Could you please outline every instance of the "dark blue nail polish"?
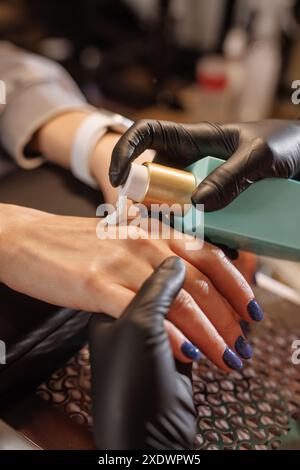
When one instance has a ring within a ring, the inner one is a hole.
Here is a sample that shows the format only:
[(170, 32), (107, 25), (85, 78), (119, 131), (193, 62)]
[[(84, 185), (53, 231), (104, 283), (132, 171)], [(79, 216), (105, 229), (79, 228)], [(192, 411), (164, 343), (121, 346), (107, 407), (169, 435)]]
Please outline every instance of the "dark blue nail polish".
[(193, 360), (194, 361), (198, 361), (200, 360), (202, 356), (198, 348), (196, 347), (191, 343), (186, 341), (186, 342), (183, 343), (181, 347), (181, 350), (186, 357)]
[(239, 323), (242, 331), (245, 337), (249, 337), (248, 336), (250, 332), (250, 326), (249, 322), (246, 321), (242, 319)]
[(232, 369), (237, 370), (238, 370), (242, 369), (243, 365), (243, 363), (242, 361), (230, 348), (226, 347), (226, 348), (223, 355), (223, 359), (226, 365)]
[(249, 359), (253, 356), (253, 352), (252, 348), (248, 342), (241, 336), (239, 336), (236, 341), (235, 344), (235, 348), (239, 355), (245, 359)]
[(248, 304), (247, 309), (250, 316), (254, 321), (259, 321), (263, 320), (264, 316), (263, 312), (257, 301), (253, 299)]

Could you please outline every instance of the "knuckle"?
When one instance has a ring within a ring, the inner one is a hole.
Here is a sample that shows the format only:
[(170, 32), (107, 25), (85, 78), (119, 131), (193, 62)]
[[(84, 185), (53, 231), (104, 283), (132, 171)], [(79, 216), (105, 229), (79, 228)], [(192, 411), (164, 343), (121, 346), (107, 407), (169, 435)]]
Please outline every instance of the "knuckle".
[(212, 290), (214, 289), (212, 283), (207, 279), (199, 279), (194, 281), (195, 285), (196, 289), (197, 287), (197, 292), (200, 298), (201, 297), (203, 299), (208, 299), (211, 295)]
[(139, 247), (145, 246), (143, 244), (143, 240), (141, 231), (139, 227), (134, 224), (131, 224), (126, 226), (127, 235), (126, 236), (126, 243), (129, 249), (133, 251), (137, 248), (136, 243), (137, 245), (138, 243)]
[(80, 275), (82, 279), (83, 288), (87, 290), (88, 291), (93, 291), (98, 288), (99, 284), (99, 271), (96, 266), (95, 264), (91, 264), (87, 269), (86, 268), (83, 274), (81, 271)]
[(249, 284), (242, 274), (238, 271), (237, 270), (238, 282), (238, 289), (240, 293), (244, 295), (246, 299), (253, 297), (253, 293), (251, 288)]
[(214, 245), (211, 245), (209, 251), (209, 257), (212, 263), (227, 263), (228, 261), (225, 254), (222, 249)]
[(184, 310), (189, 309), (192, 307), (194, 307), (194, 301), (190, 294), (185, 290), (183, 289), (181, 289), (179, 293), (174, 302), (174, 306), (177, 311), (181, 311)]
[(263, 148), (267, 145), (265, 139), (259, 136), (254, 138), (251, 144), (251, 149), (254, 150), (258, 150)]
[(143, 128), (148, 125), (147, 124), (148, 122), (150, 122), (145, 119), (139, 119), (137, 120), (136, 120), (133, 126), (135, 128)]
[(134, 226), (129, 226), (128, 229), (129, 238), (128, 241), (128, 248), (135, 253), (140, 250), (145, 253), (146, 252), (150, 249), (152, 245), (147, 232), (142, 229), (142, 228)]
[(274, 161), (274, 154), (268, 142), (263, 139), (263, 138), (259, 137), (254, 139), (250, 146), (249, 159), (249, 164), (251, 164), (252, 171), (254, 179), (260, 172), (264, 172), (271, 169)]
[(166, 257), (171, 255), (173, 254), (166, 244), (161, 240), (159, 239), (153, 239), (149, 237), (145, 240), (143, 240), (144, 245), (149, 252), (149, 253), (153, 255), (153, 260), (163, 261)]
[(222, 330), (223, 336), (237, 336), (238, 333), (236, 332), (237, 328), (237, 323), (236, 319), (232, 316), (229, 316), (227, 320), (225, 320), (223, 327), (222, 325)]
[(132, 129), (137, 132), (141, 132), (144, 133), (150, 129), (152, 129), (155, 122), (156, 121), (144, 119), (140, 119), (136, 121), (133, 126)]

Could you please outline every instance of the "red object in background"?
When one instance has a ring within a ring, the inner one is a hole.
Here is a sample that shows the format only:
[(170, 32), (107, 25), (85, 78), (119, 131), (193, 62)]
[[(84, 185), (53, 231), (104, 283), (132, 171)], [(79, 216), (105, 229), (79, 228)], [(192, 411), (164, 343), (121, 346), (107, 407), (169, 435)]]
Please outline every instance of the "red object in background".
[(226, 71), (226, 65), (224, 59), (220, 56), (212, 55), (199, 60), (196, 67), (196, 76), (197, 82), (199, 86), (207, 90), (216, 91), (222, 91), (227, 87), (228, 81)]

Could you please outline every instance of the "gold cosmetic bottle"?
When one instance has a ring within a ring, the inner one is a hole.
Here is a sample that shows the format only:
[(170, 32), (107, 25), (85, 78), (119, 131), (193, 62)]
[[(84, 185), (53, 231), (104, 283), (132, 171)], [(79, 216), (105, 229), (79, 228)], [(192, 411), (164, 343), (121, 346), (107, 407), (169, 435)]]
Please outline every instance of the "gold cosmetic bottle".
[(176, 204), (185, 209), (191, 205), (191, 196), (196, 186), (196, 178), (191, 172), (176, 169), (153, 163), (147, 163), (140, 165), (133, 163), (128, 177), (126, 182), (122, 188), (121, 193), (136, 202), (141, 203), (148, 207), (154, 204), (166, 204), (169, 206)]

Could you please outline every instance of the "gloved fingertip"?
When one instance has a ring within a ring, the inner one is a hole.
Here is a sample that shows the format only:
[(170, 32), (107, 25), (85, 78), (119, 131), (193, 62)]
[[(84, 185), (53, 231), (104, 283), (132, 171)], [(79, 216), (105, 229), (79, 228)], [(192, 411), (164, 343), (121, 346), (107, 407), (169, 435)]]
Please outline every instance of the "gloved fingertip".
[(121, 185), (125, 184), (131, 169), (131, 163), (126, 161), (126, 165), (123, 164), (119, 165), (116, 169), (116, 167), (112, 165), (111, 169), (109, 171), (109, 178), (111, 183), (113, 187), (117, 187)]
[[(138, 311), (138, 315), (143, 315), (143, 319), (157, 315), (164, 318), (167, 314), (173, 301), (178, 294), (183, 285), (185, 278), (185, 264), (182, 259), (176, 256), (172, 256), (163, 261), (156, 269), (149, 278), (147, 278), (133, 300), (126, 309), (122, 317), (123, 318), (129, 315), (134, 317)], [(150, 308), (144, 308), (146, 299)], [(143, 312), (139, 311), (141, 306), (143, 308)]]
[(162, 262), (158, 269), (160, 270), (163, 269), (171, 270), (184, 271), (185, 273), (185, 264), (182, 258), (181, 258), (177, 256), (171, 256), (166, 259), (166, 260)]
[(110, 184), (114, 187), (120, 186), (119, 185), (119, 174), (111, 171), (109, 172), (109, 176)]
[(109, 170), (109, 177), (111, 184), (115, 187), (119, 186), (125, 182), (130, 170), (130, 168), (125, 168), (123, 169), (118, 166), (111, 164), (111, 168)]
[(204, 205), (204, 211), (206, 212), (210, 212), (216, 210), (217, 210), (223, 207), (223, 204), (219, 201), (214, 192), (213, 188), (204, 185), (204, 186), (200, 185), (193, 193), (191, 197), (192, 202), (195, 207), (198, 203)]
[(172, 285), (172, 290), (177, 290), (178, 286), (183, 284), (185, 278), (185, 274), (186, 270), (184, 261), (180, 257), (176, 256), (171, 256), (163, 261), (156, 270), (154, 274), (155, 276), (160, 277), (164, 284)]
[(161, 287), (161, 292), (164, 293), (168, 292), (174, 299), (177, 294), (181, 288), (184, 282), (186, 269), (184, 261), (178, 256), (171, 256), (163, 261), (158, 267), (151, 277), (153, 277), (158, 280), (160, 279)]

